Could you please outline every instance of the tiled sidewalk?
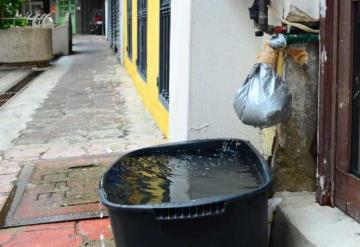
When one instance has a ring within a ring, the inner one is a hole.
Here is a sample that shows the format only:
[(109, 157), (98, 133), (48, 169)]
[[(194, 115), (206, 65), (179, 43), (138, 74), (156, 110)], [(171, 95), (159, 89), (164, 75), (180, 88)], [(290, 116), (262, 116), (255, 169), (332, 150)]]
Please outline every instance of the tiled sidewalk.
[(0, 230), (0, 246), (5, 247), (22, 247), (26, 246), (37, 247), (86, 247), (84, 246), (93, 247), (111, 247), (115, 246), (112, 236), (109, 219), (98, 219), (96, 220), (88, 220), (73, 222), (68, 222), (30, 226)]
[(52, 160), (65, 158), (125, 152), (144, 146), (155, 145), (166, 141), (149, 114), (145, 109), (132, 84), (130, 77), (120, 65), (115, 56), (103, 39), (95, 36), (80, 36), (75, 39), (75, 54), (61, 58), (37, 78), (21, 93), (15, 97), (0, 109), (0, 222), (4, 214), (1, 213), (12, 191), (21, 167), (28, 162), (32, 162), (40, 160)]

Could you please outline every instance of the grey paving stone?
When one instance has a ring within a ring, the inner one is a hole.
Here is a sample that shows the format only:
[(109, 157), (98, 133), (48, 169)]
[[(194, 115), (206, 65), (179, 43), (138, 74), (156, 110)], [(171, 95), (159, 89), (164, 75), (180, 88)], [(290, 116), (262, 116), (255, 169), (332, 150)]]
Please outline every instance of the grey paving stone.
[[(20, 129), (17, 138), (12, 139), (12, 147), (8, 150), (2, 150), (3, 154), (0, 158), (0, 171), (6, 176), (0, 176), (0, 180), (4, 183), (4, 194), (11, 190), (19, 168), (18, 166), (14, 167), (5, 166), (6, 159), (22, 162), (28, 162), (39, 159), (59, 159), (71, 157), (129, 151), (136, 148), (164, 143), (165, 139), (146, 110), (136, 92), (129, 76), (125, 70), (119, 65), (117, 60), (105, 41), (98, 38), (94, 39), (90, 36), (84, 36), (74, 39), (75, 43), (81, 42), (82, 46), (73, 46), (79, 52), (68, 57), (71, 67), (58, 78), (55, 78), (57, 82), (38, 108), (32, 114), (31, 118), (26, 124), (26, 128)], [(0, 197), (0, 213), (4, 202), (5, 197)], [(16, 123), (17, 118), (10, 121)], [(56, 61), (53, 67), (57, 66)], [(46, 76), (46, 72), (41, 76)], [(26, 94), (26, 90), (21, 94)], [(14, 117), (18, 113), (14, 112)]]

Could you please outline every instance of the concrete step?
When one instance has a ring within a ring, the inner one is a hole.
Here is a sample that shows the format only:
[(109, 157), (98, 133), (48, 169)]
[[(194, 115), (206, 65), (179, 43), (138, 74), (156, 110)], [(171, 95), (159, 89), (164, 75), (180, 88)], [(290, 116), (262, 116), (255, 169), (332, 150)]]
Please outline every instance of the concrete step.
[(274, 219), (270, 247), (356, 247), (360, 246), (360, 225), (344, 213), (337, 208), (333, 208), (325, 206), (321, 206), (315, 202), (315, 193), (309, 192), (283, 192), (275, 194), (274, 198), (281, 198), (282, 200), (276, 211)]

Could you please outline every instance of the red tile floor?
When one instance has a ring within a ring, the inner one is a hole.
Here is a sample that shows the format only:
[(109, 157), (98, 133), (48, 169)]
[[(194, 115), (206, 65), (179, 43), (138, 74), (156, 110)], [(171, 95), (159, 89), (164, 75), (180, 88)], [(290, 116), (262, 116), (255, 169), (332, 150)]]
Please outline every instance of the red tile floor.
[(112, 236), (110, 223), (108, 219), (97, 219), (95, 220), (90, 220), (76, 221), (57, 223), (37, 225), (0, 230), (0, 247), (23, 247), (25, 246), (30, 247), (68, 247), (97, 246), (102, 247), (115, 246), (112, 240)]

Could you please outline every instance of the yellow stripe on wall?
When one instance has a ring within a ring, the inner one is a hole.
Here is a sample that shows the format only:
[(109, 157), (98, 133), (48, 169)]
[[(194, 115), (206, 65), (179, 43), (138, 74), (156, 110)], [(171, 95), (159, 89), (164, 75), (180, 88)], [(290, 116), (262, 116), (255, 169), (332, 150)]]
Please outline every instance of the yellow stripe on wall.
[(124, 66), (132, 78), (135, 86), (144, 104), (151, 114), (158, 125), (163, 134), (168, 138), (169, 124), (169, 115), (167, 109), (162, 104), (159, 99), (159, 96), (157, 84), (157, 79), (159, 72), (159, 30), (160, 8), (160, 0), (147, 0), (147, 14), (147, 74), (146, 83), (140, 75), (136, 66), (137, 52), (137, 0), (132, 0), (132, 56), (132, 60), (128, 57), (126, 49), (127, 45), (127, 0), (124, 1), (124, 8), (125, 12), (124, 17), (124, 33), (123, 41), (125, 45), (123, 50), (124, 58)]

